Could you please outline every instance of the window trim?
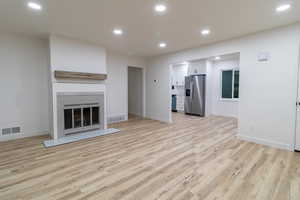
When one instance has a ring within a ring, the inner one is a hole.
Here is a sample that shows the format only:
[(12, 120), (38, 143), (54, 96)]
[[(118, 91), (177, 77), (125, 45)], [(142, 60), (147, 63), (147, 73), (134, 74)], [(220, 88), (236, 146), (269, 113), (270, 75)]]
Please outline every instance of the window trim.
[[(237, 67), (233, 67), (235, 68), (227, 68), (221, 69), (220, 78), (220, 101), (221, 101), (238, 102), (240, 98), (239, 98), (240, 96), (240, 92), (238, 98), (234, 98), (234, 84), (235, 78), (234, 76), (236, 71), (239, 71), (240, 73), (240, 69)], [(222, 91), (223, 83), (222, 81), (223, 71), (232, 71), (232, 98), (223, 98), (222, 95)]]

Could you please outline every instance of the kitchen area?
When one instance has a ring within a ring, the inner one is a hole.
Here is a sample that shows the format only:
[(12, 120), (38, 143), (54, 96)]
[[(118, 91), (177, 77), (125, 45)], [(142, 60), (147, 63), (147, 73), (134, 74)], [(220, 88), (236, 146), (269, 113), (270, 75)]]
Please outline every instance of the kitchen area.
[(191, 61), (186, 61), (172, 65), (170, 70), (171, 74), (171, 107), (173, 112), (203, 117), (209, 116), (211, 115), (226, 116), (238, 118), (239, 88), (239, 54), (229, 54), (227, 55), (217, 56), (210, 58)]

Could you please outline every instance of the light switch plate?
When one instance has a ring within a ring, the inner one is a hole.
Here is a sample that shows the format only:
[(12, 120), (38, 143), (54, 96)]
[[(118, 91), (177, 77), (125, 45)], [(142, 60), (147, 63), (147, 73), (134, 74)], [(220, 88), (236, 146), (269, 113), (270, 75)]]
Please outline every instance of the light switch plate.
[(268, 52), (260, 52), (258, 55), (258, 61), (261, 62), (266, 62), (270, 60), (270, 53)]

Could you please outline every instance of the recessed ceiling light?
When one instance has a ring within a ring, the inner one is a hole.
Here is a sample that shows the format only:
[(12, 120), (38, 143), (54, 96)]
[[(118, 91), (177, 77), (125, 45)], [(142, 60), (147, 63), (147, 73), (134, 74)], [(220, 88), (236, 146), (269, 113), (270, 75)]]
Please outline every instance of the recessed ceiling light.
[(216, 56), (215, 59), (216, 60), (220, 60), (222, 58), (220, 56)]
[(212, 32), (208, 29), (203, 29), (201, 32), (202, 35), (208, 35)]
[(33, 2), (28, 2), (27, 6), (32, 9), (35, 10), (42, 10), (42, 6), (40, 4)]
[(165, 12), (167, 9), (166, 5), (162, 4), (158, 4), (154, 6), (156, 7), (154, 8), (156, 12), (162, 13), (160, 12)]
[(291, 7), (291, 5), (289, 4), (281, 4), (283, 5), (279, 5), (276, 9), (277, 12), (281, 12), (289, 10)]
[(164, 48), (168, 45), (166, 43), (162, 42), (160, 43), (159, 44), (160, 49), (161, 48)]
[(113, 32), (115, 35), (122, 35), (123, 34), (123, 30), (121, 29), (114, 29)]

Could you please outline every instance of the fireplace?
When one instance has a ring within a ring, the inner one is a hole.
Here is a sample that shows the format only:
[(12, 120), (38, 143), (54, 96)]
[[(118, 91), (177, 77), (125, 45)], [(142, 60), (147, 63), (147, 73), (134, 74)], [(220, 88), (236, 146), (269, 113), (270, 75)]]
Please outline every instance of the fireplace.
[(57, 110), (58, 138), (77, 133), (100, 129), (104, 129), (104, 93), (59, 93), (57, 96)]
[(74, 133), (79, 132), (91, 130), (100, 128), (100, 108), (99, 104), (80, 104), (78, 105), (65, 105), (64, 108), (64, 133), (65, 135)]

